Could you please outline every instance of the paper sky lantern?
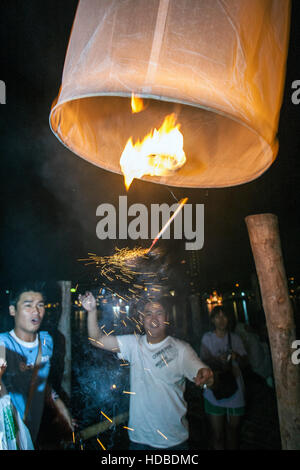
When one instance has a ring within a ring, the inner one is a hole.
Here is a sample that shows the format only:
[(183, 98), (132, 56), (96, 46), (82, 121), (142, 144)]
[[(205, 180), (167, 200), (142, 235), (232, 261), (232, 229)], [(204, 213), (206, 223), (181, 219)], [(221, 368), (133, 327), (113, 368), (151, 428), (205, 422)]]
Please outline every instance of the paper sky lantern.
[[(143, 157), (156, 169), (143, 175), (143, 169), (136, 177), (161, 184), (186, 187), (223, 187), (241, 184), (255, 179), (269, 168), (278, 152), (277, 130), (284, 85), (290, 22), (290, 0), (81, 0), (78, 6), (66, 56), (60, 92), (51, 109), (50, 126), (57, 138), (74, 153), (99, 167), (122, 174), (120, 159), (130, 137), (133, 146), (163, 126), (166, 118), (172, 116), (183, 138), (184, 157), (180, 164), (174, 163), (173, 151), (159, 150), (154, 146)], [(141, 99), (142, 106), (135, 113), (131, 105), (132, 94)], [(131, 164), (138, 167), (143, 156), (138, 151)], [(156, 158), (163, 158), (167, 166), (159, 172), (161, 161)]]

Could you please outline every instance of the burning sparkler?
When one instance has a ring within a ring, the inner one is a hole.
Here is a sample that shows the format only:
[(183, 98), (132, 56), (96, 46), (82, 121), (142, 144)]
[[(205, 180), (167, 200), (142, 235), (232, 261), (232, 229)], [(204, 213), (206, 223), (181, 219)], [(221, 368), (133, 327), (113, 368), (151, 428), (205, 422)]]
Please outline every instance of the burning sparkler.
[(178, 208), (175, 210), (173, 214), (155, 238), (152, 244), (147, 252), (147, 254), (149, 253), (158, 240), (163, 234), (169, 226), (174, 218), (175, 218), (182, 208), (186, 202), (187, 202), (188, 198), (185, 198), (181, 200), (180, 199)]

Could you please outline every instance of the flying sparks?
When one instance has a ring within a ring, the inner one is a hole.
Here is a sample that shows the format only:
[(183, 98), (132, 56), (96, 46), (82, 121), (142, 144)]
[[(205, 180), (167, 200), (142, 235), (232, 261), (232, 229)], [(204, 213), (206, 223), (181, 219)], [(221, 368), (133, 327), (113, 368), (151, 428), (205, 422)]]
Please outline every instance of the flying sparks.
[(123, 426), (123, 428), (131, 431), (134, 431), (134, 429), (126, 426)]
[[(97, 271), (98, 277), (103, 287), (113, 296), (117, 297), (119, 301), (118, 306), (114, 307), (115, 317), (120, 319), (125, 327), (127, 327), (127, 319), (131, 320), (128, 316), (128, 303), (134, 301), (135, 303), (147, 295), (150, 299), (158, 293), (162, 293), (162, 287), (159, 273), (150, 271), (149, 267), (151, 263), (147, 265), (149, 258), (148, 253), (149, 249), (140, 247), (136, 247), (132, 249), (126, 248), (120, 249), (116, 247), (114, 253), (110, 256), (99, 256), (94, 253), (88, 253), (89, 258), (80, 259), (77, 261), (83, 261), (87, 265), (94, 265)], [(105, 325), (101, 325), (101, 329), (107, 337), (110, 333), (104, 330)], [(118, 315), (126, 315), (123, 321)], [(118, 292), (122, 289), (122, 295)], [(125, 303), (126, 309), (123, 308)], [(138, 330), (142, 330), (137, 326)], [(153, 260), (153, 253), (151, 257)]]
[[(147, 258), (147, 249), (140, 247), (136, 247), (132, 249), (126, 248), (119, 249), (115, 247), (115, 253), (110, 256), (99, 256), (93, 253), (88, 253), (89, 258), (80, 259), (77, 261), (86, 261), (85, 265), (95, 264), (99, 271), (99, 274), (105, 278), (110, 282), (117, 281), (121, 281), (130, 284), (133, 282), (135, 275), (143, 274), (137, 271), (136, 270), (136, 262), (143, 258)], [(134, 289), (141, 289), (144, 287), (136, 284)], [(118, 295), (121, 299), (122, 296)]]
[(103, 347), (104, 347), (104, 344), (99, 341), (96, 340), (89, 337), (88, 338), (89, 340), (98, 344)]
[(99, 443), (103, 450), (107, 450), (106, 449), (98, 437), (97, 439), (98, 443)]
[(168, 364), (165, 359), (163, 355), (161, 355), (161, 357), (163, 361), (166, 365), (167, 367), (168, 365)]
[(112, 423), (112, 420), (102, 411), (100, 411), (103, 416), (109, 421)]
[(168, 439), (161, 431), (157, 430), (157, 431), (164, 439), (168, 440)]

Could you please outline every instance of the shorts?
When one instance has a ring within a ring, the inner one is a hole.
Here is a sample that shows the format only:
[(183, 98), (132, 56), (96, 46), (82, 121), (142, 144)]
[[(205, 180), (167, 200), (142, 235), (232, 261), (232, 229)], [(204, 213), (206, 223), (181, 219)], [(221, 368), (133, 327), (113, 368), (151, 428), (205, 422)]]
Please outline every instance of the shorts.
[(241, 407), (233, 408), (218, 406), (214, 405), (211, 403), (205, 398), (204, 399), (204, 408), (206, 413), (212, 415), (216, 415), (221, 416), (225, 415), (234, 416), (241, 416), (245, 414), (245, 407)]

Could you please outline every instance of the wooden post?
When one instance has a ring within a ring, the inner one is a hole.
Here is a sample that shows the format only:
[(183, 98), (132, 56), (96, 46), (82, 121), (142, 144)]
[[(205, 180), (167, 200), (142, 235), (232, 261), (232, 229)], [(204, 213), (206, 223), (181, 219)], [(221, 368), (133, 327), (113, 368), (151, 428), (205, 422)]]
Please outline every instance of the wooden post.
[(70, 293), (71, 285), (71, 281), (59, 281), (58, 283), (61, 288), (61, 305), (62, 307), (61, 314), (58, 326), (58, 329), (64, 337), (65, 343), (64, 369), (62, 381), (61, 386), (66, 395), (70, 400), (71, 394), (71, 291)]
[(260, 286), (263, 306), (266, 318), (271, 350), (276, 391), (282, 447), (283, 450), (300, 450), (300, 367), (292, 363), (292, 344), (296, 337), (293, 311), (289, 296), (287, 283), (281, 248), (277, 216), (270, 214), (260, 214), (246, 217), (246, 222)]

